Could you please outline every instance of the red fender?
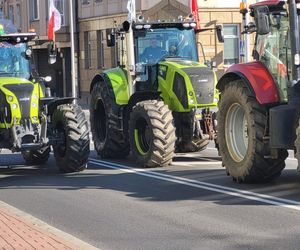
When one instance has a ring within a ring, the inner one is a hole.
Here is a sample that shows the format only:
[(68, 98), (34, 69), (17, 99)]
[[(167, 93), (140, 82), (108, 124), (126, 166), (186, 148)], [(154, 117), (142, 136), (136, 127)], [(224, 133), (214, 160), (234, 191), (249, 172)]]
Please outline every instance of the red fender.
[(238, 78), (241, 78), (246, 81), (245, 84), (250, 84), (253, 90), (257, 100), (261, 104), (266, 104), (279, 102), (279, 95), (277, 86), (272, 76), (266, 67), (260, 62), (256, 61), (257, 62), (253, 62), (241, 64), (235, 64), (231, 66), (221, 78), (218, 84), (221, 89), (226, 83), (226, 79), (231, 78), (234, 76), (238, 76)]
[(250, 5), (249, 7), (252, 8), (259, 6), (264, 6), (277, 5), (286, 3), (282, 0), (266, 0), (264, 1), (258, 2)]

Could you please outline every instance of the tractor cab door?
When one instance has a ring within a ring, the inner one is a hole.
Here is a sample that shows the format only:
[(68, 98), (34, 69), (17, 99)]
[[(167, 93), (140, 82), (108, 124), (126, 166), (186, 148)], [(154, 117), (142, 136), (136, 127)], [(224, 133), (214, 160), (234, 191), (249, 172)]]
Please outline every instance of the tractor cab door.
[(272, 75), (279, 88), (278, 87), (281, 101), (287, 101), (287, 89), (289, 82), (289, 77), (291, 73), (291, 53), (289, 37), (289, 22), (286, 13), (275, 13), (277, 14), (270, 13), (269, 19), (270, 21), (270, 33), (263, 35), (257, 34), (256, 39), (254, 54), (255, 59), (261, 61), (266, 67)]

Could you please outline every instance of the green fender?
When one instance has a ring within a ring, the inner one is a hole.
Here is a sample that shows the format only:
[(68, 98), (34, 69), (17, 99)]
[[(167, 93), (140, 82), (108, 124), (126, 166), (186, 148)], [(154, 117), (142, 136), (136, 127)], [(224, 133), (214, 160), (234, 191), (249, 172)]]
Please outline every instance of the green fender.
[(98, 83), (105, 83), (108, 87), (113, 92), (115, 99), (116, 103), (119, 105), (127, 105), (129, 101), (129, 92), (127, 80), (127, 74), (125, 70), (121, 68), (117, 68), (109, 69), (104, 71), (100, 74), (95, 76), (91, 84), (90, 91), (92, 90), (94, 85)]

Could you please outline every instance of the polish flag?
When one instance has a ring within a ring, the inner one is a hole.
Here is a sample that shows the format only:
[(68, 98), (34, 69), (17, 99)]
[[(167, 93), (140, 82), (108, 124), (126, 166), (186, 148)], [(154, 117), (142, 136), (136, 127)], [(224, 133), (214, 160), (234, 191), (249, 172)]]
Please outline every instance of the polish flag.
[(198, 10), (198, 5), (197, 0), (190, 0), (192, 1), (191, 4), (191, 12), (193, 15), (196, 22), (196, 26), (195, 29), (200, 29), (200, 20)]
[(55, 36), (54, 32), (58, 31), (61, 27), (61, 16), (60, 12), (56, 9), (54, 2), (54, 0), (49, 0), (49, 15), (48, 32), (48, 40), (53, 41), (55, 40)]

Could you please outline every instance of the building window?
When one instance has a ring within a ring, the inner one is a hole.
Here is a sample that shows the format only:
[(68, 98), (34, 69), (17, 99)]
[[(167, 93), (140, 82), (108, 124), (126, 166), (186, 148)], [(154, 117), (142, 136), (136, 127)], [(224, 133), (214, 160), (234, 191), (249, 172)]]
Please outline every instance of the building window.
[(229, 66), (231, 65), (239, 62), (240, 47), (239, 46), (240, 41), (239, 34), (240, 34), (239, 29), (239, 25), (237, 24), (224, 24), (224, 64), (225, 66)]
[(91, 32), (84, 32), (84, 40), (85, 56), (85, 67), (86, 69), (90, 69), (92, 65), (91, 50)]
[(16, 7), (16, 25), (18, 30), (21, 30), (22, 15), (21, 8), (20, 4), (17, 4)]
[(82, 4), (85, 5), (90, 3), (90, 0), (82, 0)]
[(30, 21), (38, 20), (39, 18), (39, 0), (30, 0)]
[(65, 24), (65, 1), (63, 0), (54, 0), (54, 4), (58, 11), (60, 12), (61, 16), (61, 25), (64, 26)]
[(95, 0), (95, 3), (103, 3), (103, 0)]
[(3, 19), (4, 17), (3, 7), (1, 5), (0, 10), (0, 19)]
[(14, 25), (14, 6), (13, 5), (9, 5), (9, 18), (12, 22)]
[(104, 41), (103, 37), (104, 31), (102, 30), (98, 30), (97, 33), (97, 59), (98, 69), (104, 68), (104, 46), (103, 41)]

